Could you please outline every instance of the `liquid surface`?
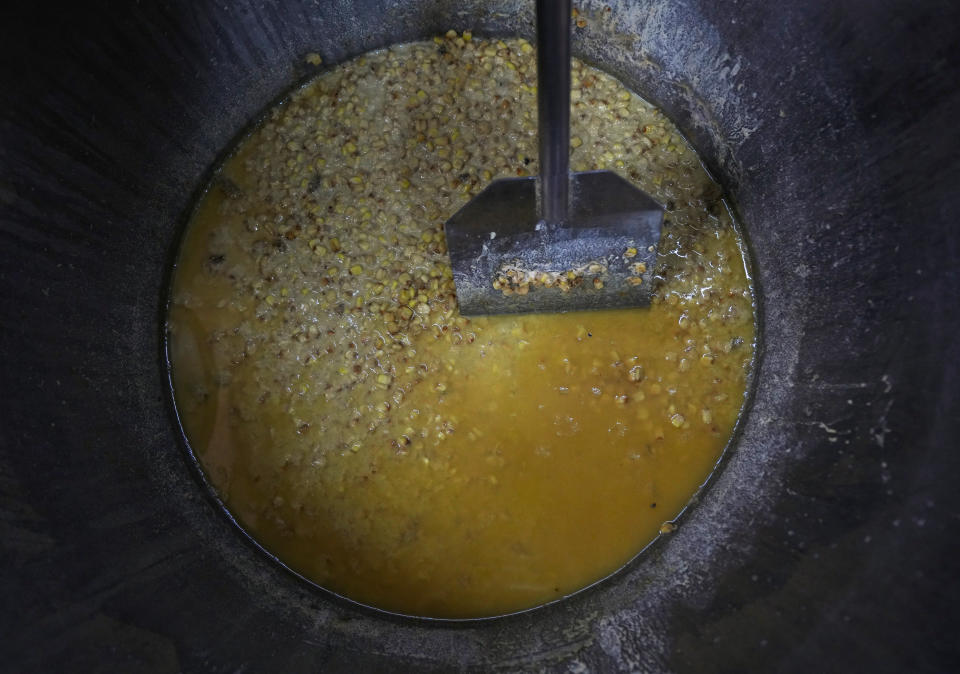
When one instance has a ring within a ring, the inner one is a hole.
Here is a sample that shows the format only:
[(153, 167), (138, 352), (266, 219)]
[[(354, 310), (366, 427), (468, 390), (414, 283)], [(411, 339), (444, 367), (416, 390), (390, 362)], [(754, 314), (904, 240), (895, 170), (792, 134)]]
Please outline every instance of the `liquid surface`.
[(369, 55), (328, 71), (273, 111), (218, 172), (185, 235), (173, 285), (168, 328), (175, 399), (187, 436), (211, 482), (240, 523), (267, 549), (312, 581), (360, 602), (404, 614), (443, 617), (489, 616), (524, 609), (567, 595), (615, 571), (658, 535), (708, 476), (729, 438), (741, 407), (753, 352), (753, 300), (737, 232), (697, 157), (664, 116), (605, 74), (573, 63), (572, 169), (612, 168), (669, 207), (657, 262), (654, 300), (650, 309), (468, 319), (459, 316), (442, 231), (442, 222), (495, 177), (536, 174), (535, 53), (524, 40), (488, 41), (450, 35)]

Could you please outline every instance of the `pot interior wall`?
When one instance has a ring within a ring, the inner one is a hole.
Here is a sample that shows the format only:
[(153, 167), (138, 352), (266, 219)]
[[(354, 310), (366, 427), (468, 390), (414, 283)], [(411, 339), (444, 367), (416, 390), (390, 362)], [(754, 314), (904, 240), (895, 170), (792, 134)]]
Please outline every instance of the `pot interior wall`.
[(346, 0), (318, 5), (283, 2), (172, 3), (12, 11), (0, 72), (9, 100), (0, 114), (0, 212), (5, 423), (0, 463), (6, 572), (1, 585), (7, 606), (22, 607), (1, 619), (5, 656), (15, 669), (132, 667), (149, 670), (279, 670), (483, 667), (622, 670), (810, 668), (829, 658), (840, 669), (936, 669), (957, 653), (945, 625), (956, 624), (959, 586), (945, 556), (958, 535), (958, 496), (943, 476), (957, 473), (957, 360), (943, 357), (958, 326), (958, 237), (949, 218), (957, 212), (958, 156), (952, 125), (960, 110), (957, 11), (950, 2), (890, 3), (743, 0), (732, 7), (702, 0), (580, 2), (588, 25), (575, 33), (575, 51), (622, 77), (678, 121), (731, 195), (749, 236), (762, 316), (762, 351), (754, 400), (723, 469), (672, 535), (615, 578), (558, 605), (512, 618), (455, 626), (391, 619), (332, 600), (288, 575), (242, 539), (201, 491), (177, 441), (160, 363), (162, 296), (180, 224), (206, 173), (243, 127), (289, 86), (312, 73), (304, 55), (318, 51), (328, 64), (389, 44), (424, 38), (453, 28), (498, 35), (532, 35), (532, 3)]

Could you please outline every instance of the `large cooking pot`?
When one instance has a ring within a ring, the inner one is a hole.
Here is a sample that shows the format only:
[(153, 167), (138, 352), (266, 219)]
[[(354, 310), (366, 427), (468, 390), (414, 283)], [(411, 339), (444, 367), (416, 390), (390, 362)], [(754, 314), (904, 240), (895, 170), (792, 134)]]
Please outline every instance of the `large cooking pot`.
[(615, 73), (667, 111), (689, 136), (729, 192), (749, 236), (759, 296), (762, 346), (752, 402), (720, 472), (671, 533), (615, 577), (559, 604), (509, 618), (456, 624), (392, 618), (336, 600), (292, 576), (245, 539), (203, 490), (175, 431), (162, 363), (162, 296), (184, 216), (211, 166), (264, 107), (311, 71), (304, 54), (318, 51), (328, 64), (389, 44), (465, 27), (479, 34), (532, 35), (532, 2), (421, 0), (171, 2), (36, 5), (3, 10), (0, 125), (0, 280), (3, 421), (0, 427), (0, 533), (3, 552), (0, 669), (12, 671), (248, 671), (518, 669), (557, 671), (945, 671), (958, 660), (958, 415), (960, 144), (960, 16), (955, 1), (834, 0), (606, 0), (579, 3), (589, 23), (575, 32), (574, 51)]

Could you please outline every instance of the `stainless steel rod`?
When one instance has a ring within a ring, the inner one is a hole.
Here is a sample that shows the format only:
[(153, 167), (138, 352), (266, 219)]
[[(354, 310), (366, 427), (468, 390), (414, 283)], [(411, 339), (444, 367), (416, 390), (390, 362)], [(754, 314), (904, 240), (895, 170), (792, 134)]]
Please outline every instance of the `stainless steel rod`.
[(569, 180), (569, 132), (571, 71), (570, 62), (570, 30), (571, 0), (536, 0), (538, 99), (538, 116), (540, 195), (540, 218), (550, 224), (559, 224), (567, 219)]

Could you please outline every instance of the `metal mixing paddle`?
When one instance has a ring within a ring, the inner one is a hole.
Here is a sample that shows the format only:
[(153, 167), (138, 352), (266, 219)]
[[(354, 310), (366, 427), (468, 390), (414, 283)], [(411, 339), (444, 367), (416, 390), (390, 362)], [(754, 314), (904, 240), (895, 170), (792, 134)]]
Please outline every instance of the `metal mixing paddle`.
[(500, 179), (493, 182), (446, 222), (445, 231), (461, 315), (531, 312), (555, 312), (649, 305), (652, 276), (663, 216), (663, 206), (617, 174), (607, 170), (570, 173), (569, 162), (570, 74), (570, 0), (536, 0), (539, 158), (540, 176)]

